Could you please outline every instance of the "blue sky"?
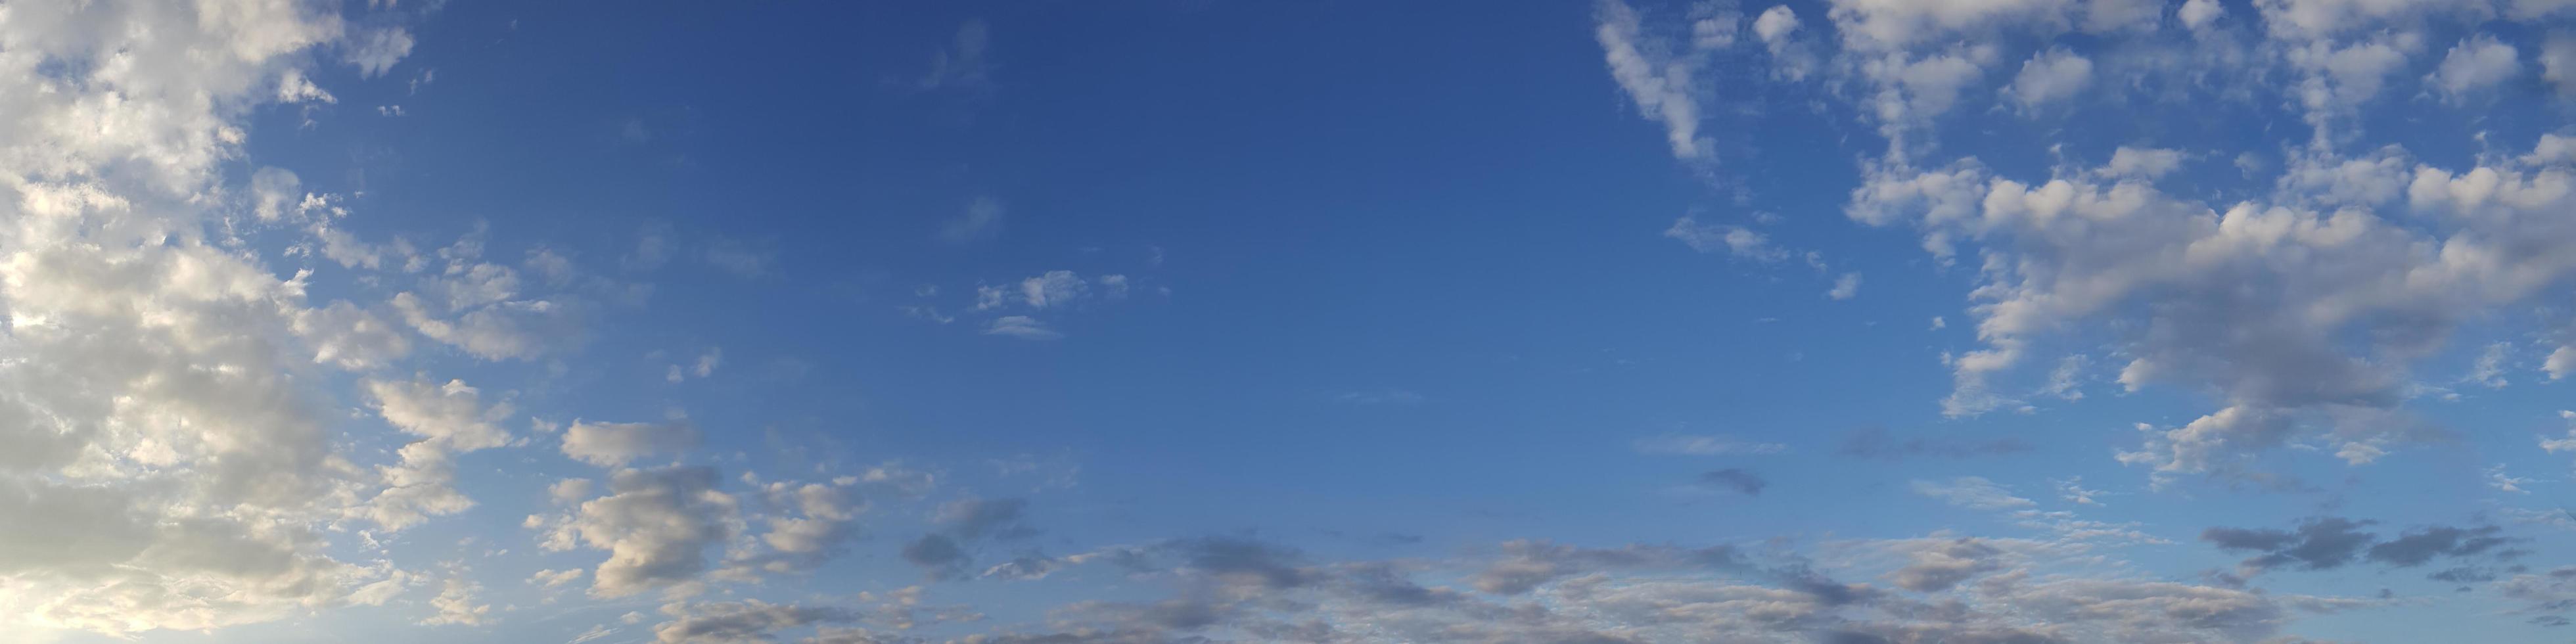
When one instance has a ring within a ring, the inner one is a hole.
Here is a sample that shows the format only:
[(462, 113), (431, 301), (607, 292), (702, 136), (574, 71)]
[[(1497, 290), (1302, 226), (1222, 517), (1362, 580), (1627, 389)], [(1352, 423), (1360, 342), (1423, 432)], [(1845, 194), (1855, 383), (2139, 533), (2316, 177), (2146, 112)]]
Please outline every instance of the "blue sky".
[(2576, 5), (2550, 0), (2010, 0), (1763, 2), (865, 3), (601, 7), (491, 3), (39, 3), (0, 13), (0, 625), (39, 642), (1751, 642), (2249, 642), (2562, 641), (2576, 604), (2576, 428), (2561, 378), (2576, 369), (2576, 129)]

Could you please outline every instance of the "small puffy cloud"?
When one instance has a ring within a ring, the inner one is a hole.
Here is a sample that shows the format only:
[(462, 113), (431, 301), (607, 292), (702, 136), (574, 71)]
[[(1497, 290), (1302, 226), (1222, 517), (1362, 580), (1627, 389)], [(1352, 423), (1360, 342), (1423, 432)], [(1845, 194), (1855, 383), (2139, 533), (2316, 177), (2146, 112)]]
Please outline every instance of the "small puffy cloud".
[(533, 517), (547, 531), (540, 543), (551, 552), (583, 547), (608, 552), (608, 557), (593, 570), (591, 594), (603, 597), (618, 597), (695, 580), (708, 569), (706, 550), (743, 532), (739, 500), (718, 488), (718, 473), (711, 468), (672, 466), (659, 468), (619, 470), (611, 477), (607, 495), (586, 501), (558, 518)]
[(1857, 272), (1848, 272), (1837, 277), (1833, 285), (1826, 294), (1829, 299), (1838, 300), (1848, 300), (1855, 297), (1862, 281), (1862, 275)]
[(2450, 100), (2457, 101), (2472, 93), (2503, 83), (2519, 73), (2518, 50), (2488, 34), (2478, 34), (2461, 42), (2449, 50), (2435, 71), (2425, 79), (2428, 84), (2438, 89)]
[(562, 453), (571, 458), (602, 467), (621, 466), (644, 456), (678, 453), (696, 445), (700, 435), (692, 424), (682, 419), (662, 422), (607, 423), (576, 420), (565, 431), (562, 441)]
[(2064, 48), (2056, 48), (2041, 52), (2026, 62), (2015, 76), (2007, 93), (2026, 110), (2071, 99), (2082, 94), (2091, 81), (2094, 65), (2091, 60)]
[(2104, 173), (2113, 176), (2152, 179), (2166, 175), (2179, 167), (2184, 157), (2182, 153), (2175, 150), (2122, 146), (2117, 148), (2109, 161), (2103, 168)]
[(405, 30), (399, 27), (388, 27), (360, 33), (348, 44), (343, 54), (346, 62), (359, 68), (362, 77), (372, 77), (381, 75), (410, 53), (414, 45), (414, 38)]
[(419, 625), (430, 626), (451, 624), (471, 626), (485, 624), (491, 610), (490, 605), (476, 603), (481, 587), (469, 580), (452, 577), (443, 581), (441, 592), (430, 601), (436, 613), (418, 622)]

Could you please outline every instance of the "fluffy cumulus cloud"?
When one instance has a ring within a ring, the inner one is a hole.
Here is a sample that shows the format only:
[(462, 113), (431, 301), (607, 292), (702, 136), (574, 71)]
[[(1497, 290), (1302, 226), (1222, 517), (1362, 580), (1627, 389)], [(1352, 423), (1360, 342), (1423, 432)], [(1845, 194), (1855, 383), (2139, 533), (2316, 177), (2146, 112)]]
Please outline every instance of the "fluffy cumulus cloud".
[(575, 420), (563, 433), (561, 451), (567, 457), (604, 467), (620, 466), (643, 457), (676, 453), (693, 446), (699, 441), (699, 434), (694, 425), (685, 420), (624, 423), (595, 422)]
[(273, 619), (335, 605), (375, 571), (333, 559), (323, 529), (383, 484), (335, 450), (331, 400), (302, 384), (337, 368), (366, 366), (401, 353), (382, 340), (383, 327), (354, 312), (313, 308), (300, 275), (273, 270), (208, 227), (227, 213), (280, 215), (290, 209), (279, 175), (237, 192), (224, 186), (223, 167), (241, 155), (243, 117), (257, 105), (274, 100), (323, 100), (299, 71), (308, 51), (342, 41), (349, 31), (335, 14), (305, 3), (138, 3), (13, 4), (0, 24), (0, 138), (0, 384), (0, 515), (12, 517), (0, 531), (0, 619), (15, 629), (49, 627), (125, 633), (155, 629), (204, 629)]
[(740, 499), (721, 489), (719, 473), (708, 467), (672, 466), (660, 468), (620, 470), (611, 476), (606, 495), (584, 501), (559, 517), (531, 517), (530, 523), (545, 529), (541, 545), (550, 552), (583, 548), (605, 551), (608, 555), (591, 573), (591, 593), (603, 597), (620, 597), (694, 580), (710, 569), (708, 550), (744, 531)]
[[(1817, 24), (1784, 5), (1754, 19), (1755, 41), (1786, 43), (1810, 31), (1820, 80), (1778, 76), (1738, 90), (1814, 92), (1879, 133), (1884, 152), (1862, 157), (1844, 212), (1866, 226), (1911, 230), (1933, 262), (1965, 269), (1977, 344), (1942, 354), (1955, 382), (1941, 408), (1953, 417), (2035, 409), (2034, 398), (2071, 398), (2045, 365), (2106, 363), (2110, 379), (2130, 392), (2161, 388), (2204, 397), (2210, 405), (2197, 420), (2142, 426), (2137, 447), (2119, 455), (2163, 483), (2203, 475), (2276, 486), (2298, 485), (2262, 461), (2279, 447), (2306, 446), (2358, 466), (2444, 433), (2404, 408), (2461, 333), (2568, 295), (2576, 230), (2563, 222), (2576, 197), (2576, 163), (2558, 132), (2477, 133), (2468, 156), (2423, 141), (2401, 144), (2372, 120), (2376, 110), (2422, 109), (2424, 118), (2476, 122), (2488, 96), (2510, 89), (2534, 50), (2546, 83), (2558, 34), (2522, 29), (2569, 15), (2540, 2), (2283, 0), (2236, 6), (2060, 0), (1938, 2), (1835, 0)], [(2298, 124), (2275, 141), (2223, 135), (2182, 145), (1955, 137), (1951, 125), (1985, 130), (2079, 119), (2165, 119), (2182, 104)], [(1702, 250), (1763, 259), (1777, 253), (1758, 232), (1683, 220), (1664, 234)], [(1653, 59), (1627, 43), (1659, 31), (1650, 11), (1606, 5), (1596, 18), (1611, 59)], [(1688, 87), (1717, 78), (1704, 65), (1614, 66), (1612, 78), (1627, 89)], [(2237, 158), (2261, 184), (2226, 189), (2205, 182), (2192, 160)], [(2011, 156), (2016, 144), (2053, 155), (2053, 167), (1991, 166), (1980, 154)], [(2554, 377), (2576, 369), (2576, 349), (2549, 348), (2558, 354), (2535, 362)], [(1787, 50), (1741, 47), (1712, 55), (1778, 59)], [(2485, 20), (2527, 23), (2489, 33)], [(2544, 317), (2520, 317), (2517, 324), (2560, 325)], [(2405, 107), (2408, 94), (2439, 98)]]

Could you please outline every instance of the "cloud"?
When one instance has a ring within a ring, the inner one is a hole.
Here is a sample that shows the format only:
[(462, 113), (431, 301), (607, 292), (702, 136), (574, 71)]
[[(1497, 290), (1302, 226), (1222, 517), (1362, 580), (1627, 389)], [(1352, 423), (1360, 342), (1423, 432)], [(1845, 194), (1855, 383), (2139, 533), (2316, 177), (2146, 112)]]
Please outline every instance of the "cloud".
[(771, 274), (777, 261), (776, 252), (745, 241), (720, 237), (708, 243), (703, 252), (703, 258), (707, 264), (736, 277), (747, 279), (760, 277)]
[[(905, 545), (900, 554), (907, 561), (921, 568), (934, 579), (961, 578), (972, 558), (967, 548), (983, 540), (1023, 540), (1037, 535), (1039, 531), (1021, 520), (1027, 502), (1023, 499), (983, 499), (969, 497), (941, 505), (932, 522), (942, 527), (942, 531), (925, 535)], [(1029, 570), (1028, 576), (1044, 576), (1042, 570), (1052, 566), (1051, 562), (1033, 561), (1021, 567)]]
[(1776, 454), (1790, 451), (1786, 444), (1763, 442), (1748, 442), (1725, 436), (1683, 435), (1676, 434), (1637, 439), (1632, 446), (1640, 454), (1707, 456), (1739, 454)]
[(418, 622), (419, 625), (430, 626), (451, 624), (472, 626), (485, 624), (492, 608), (487, 604), (478, 604), (476, 596), (482, 590), (479, 585), (465, 579), (450, 577), (442, 582), (442, 591), (430, 601), (436, 613)]
[(1740, 226), (1700, 224), (1694, 217), (1681, 217), (1662, 233), (1664, 237), (1680, 241), (1694, 250), (1705, 253), (1726, 252), (1730, 257), (1768, 263), (1780, 261), (1789, 257), (1789, 252), (1772, 244), (1766, 235)]
[(582, 546), (609, 553), (592, 573), (591, 594), (601, 597), (620, 597), (696, 579), (708, 569), (706, 550), (744, 532), (739, 499), (718, 489), (718, 474), (713, 468), (672, 466), (658, 468), (618, 470), (611, 476), (607, 495), (582, 502), (562, 517), (532, 517), (545, 531), (540, 543), (547, 551), (566, 551)]
[(2426, 78), (2426, 83), (2439, 89), (2449, 100), (2458, 101), (2472, 93), (2503, 83), (2519, 73), (2518, 50), (2491, 35), (2479, 34), (2461, 42), (2449, 50), (2435, 72)]
[(977, 197), (969, 202), (963, 213), (943, 224), (938, 236), (941, 240), (954, 244), (962, 244), (999, 235), (1004, 222), (1005, 208), (999, 200), (989, 197)]
[(1946, 590), (1974, 576), (2002, 569), (2005, 565), (1998, 559), (2005, 551), (1973, 537), (1958, 539), (1926, 547), (1910, 548), (1908, 565), (1889, 573), (1885, 578), (1898, 587), (1918, 592), (1937, 592)]
[(1719, 487), (1737, 492), (1749, 496), (1758, 496), (1768, 485), (1767, 481), (1749, 471), (1733, 468), (1704, 472), (1698, 479), (1700, 483)]
[(1863, 276), (1857, 272), (1848, 272), (1837, 277), (1832, 287), (1826, 294), (1829, 299), (1838, 300), (1848, 300), (1856, 297)]
[(390, 27), (363, 32), (349, 43), (344, 54), (346, 62), (359, 68), (361, 77), (372, 77), (382, 75), (401, 59), (409, 55), (414, 45), (414, 39), (407, 31), (399, 27)]
[(2111, 159), (2103, 168), (2104, 173), (2113, 176), (2152, 179), (2164, 176), (2178, 168), (2186, 156), (2177, 150), (2122, 146), (2116, 149)]
[(856, 620), (859, 616), (848, 608), (767, 603), (755, 599), (736, 602), (719, 602), (690, 604), (676, 603), (664, 606), (661, 611), (675, 619), (653, 627), (655, 641), (672, 644), (688, 643), (717, 644), (737, 643), (748, 644), (773, 642), (770, 631), (822, 623), (844, 623)]
[(2443, 557), (2467, 557), (2489, 552), (2515, 540), (2500, 536), (2502, 528), (2494, 526), (2467, 528), (2432, 526), (2408, 530), (2392, 540), (2381, 541), (2377, 535), (2361, 530), (2376, 523), (2335, 517), (2318, 517), (2304, 520), (2291, 530), (2214, 527), (2204, 531), (2200, 538), (2224, 550), (2260, 552), (2240, 565), (2251, 573), (2294, 565), (2303, 570), (2327, 570), (2364, 560), (2395, 567), (2419, 566)]
[(985, 59), (990, 40), (989, 27), (985, 21), (971, 18), (960, 25), (948, 46), (934, 54), (929, 71), (917, 82), (922, 90), (942, 90), (972, 92), (988, 92), (995, 88), (990, 78), (991, 66)]
[(2082, 93), (2090, 82), (2093, 70), (2092, 61), (2067, 49), (2057, 48), (2044, 51), (2034, 56), (2022, 66), (2007, 91), (2009, 95), (2025, 109), (2031, 109), (2048, 104), (2072, 99)]
[[(1686, 158), (1703, 119), (1696, 90), (1724, 82), (1730, 93), (1810, 92), (1821, 109), (1876, 125), (1886, 151), (1862, 157), (1845, 215), (1865, 225), (1911, 227), (1936, 264), (1972, 261), (1969, 305), (1981, 347), (1943, 354), (1955, 380), (1943, 412), (1957, 417), (2028, 408), (2030, 365), (2058, 364), (2066, 351), (2113, 363), (2124, 389), (2205, 392), (2213, 399), (2200, 421), (2154, 430), (2122, 459), (2163, 483), (2189, 474), (2283, 485), (2260, 456), (2310, 437), (2350, 464), (2365, 463), (2442, 432), (2399, 408), (2419, 365), (2445, 353), (2443, 343), (2465, 324), (2525, 311), (2576, 270), (2558, 260), (2576, 238), (2549, 218), (2576, 203), (2562, 186), (2575, 167), (2555, 153), (2485, 155), (2458, 167), (2418, 161), (2412, 151), (2369, 138), (2362, 110), (2415, 83), (2452, 100), (2510, 82), (2520, 71), (2521, 25), (2466, 35), (2433, 65), (2427, 25), (2486, 26), (2493, 20), (2545, 23), (2560, 12), (2518, 6), (2498, 14), (2490, 3), (2297, 0), (2257, 3), (2233, 16), (2221, 2), (2185, 1), (2173, 15), (2190, 34), (2162, 29), (2164, 3), (2092, 0), (1987, 0), (1934, 3), (1891, 0), (1842, 0), (1825, 9), (1832, 40), (1806, 40), (1797, 10), (1773, 6), (1751, 21), (1751, 33), (1778, 57), (1800, 44), (1827, 48), (1815, 73), (1752, 78), (1651, 39), (1660, 25), (1620, 3), (1601, 4), (1594, 21), (1616, 80), (1650, 116), (1668, 120), (1667, 137)], [(2031, 148), (2060, 160), (2048, 168), (1999, 172), (1962, 149), (2020, 158), (2011, 141), (1943, 141), (1946, 123), (1973, 108), (2064, 106), (2096, 93), (2113, 101), (2081, 101), (2088, 118), (2152, 119), (2173, 105), (2277, 100), (2308, 127), (2283, 140), (2225, 140), (2208, 150), (2125, 149), (2100, 168), (2073, 163), (2088, 142), (2043, 137)], [(2283, 149), (2267, 190), (2218, 196), (2180, 170), (2183, 158), (2241, 158)], [(1755, 232), (1685, 222), (1668, 234), (1705, 251), (1774, 258), (1779, 252)], [(2570, 36), (2536, 34), (2543, 81), (2565, 88), (2576, 58), (2552, 55)], [(2079, 35), (2081, 50), (2030, 44)], [(2576, 348), (2545, 364), (2576, 370)]]
[(1393, 562), (1317, 562), (1295, 552), (1235, 537), (1180, 541), (1142, 550), (1127, 565), (1155, 572), (1176, 590), (1168, 598), (1125, 602), (1085, 601), (1058, 606), (1045, 625), (992, 630), (991, 641), (1032, 642), (1061, 640), (1174, 641), (1218, 633), (1250, 633), (1281, 642), (1362, 639), (1433, 642), (1540, 641), (1622, 642), (1719, 640), (1772, 641), (2258, 641), (2274, 635), (2295, 617), (2359, 607), (2361, 601), (2138, 579), (2035, 573), (2082, 555), (2030, 543), (1937, 536), (1929, 538), (1843, 544), (1851, 549), (1905, 554), (1909, 565), (1888, 577), (1917, 595), (1834, 581), (1804, 562), (1768, 563), (1730, 546), (1694, 548), (1642, 544), (1595, 549), (1534, 540), (1506, 542), (1493, 552), (1453, 564)]
[(1962, 507), (1984, 510), (2011, 510), (2035, 507), (2035, 503), (2031, 500), (2014, 495), (2009, 490), (1982, 477), (1969, 476), (1943, 481), (1917, 480), (1910, 484), (1916, 493)]
[(2576, 32), (2562, 32), (2553, 32), (2544, 43), (2537, 58), (2543, 69), (2542, 78), (2547, 84), (2554, 86), (2562, 97), (2576, 97)]
[(995, 318), (984, 330), (985, 335), (996, 335), (1027, 340), (1050, 340), (1063, 338), (1063, 334), (1050, 328), (1042, 322), (1027, 316), (1014, 315)]
[(2512, 539), (2499, 536), (2502, 528), (2495, 526), (2484, 526), (2473, 528), (2435, 526), (2408, 531), (2397, 538), (2372, 546), (2366, 555), (2372, 561), (2401, 567), (2421, 565), (2439, 557), (2459, 557), (2479, 554), (2512, 542)]
[(512, 414), (507, 402), (485, 407), (480, 401), (479, 391), (456, 379), (439, 386), (422, 380), (400, 381), (367, 380), (362, 383), (385, 422), (422, 439), (398, 449), (399, 463), (378, 468), (384, 489), (365, 503), (349, 509), (349, 515), (368, 519), (389, 531), (398, 531), (435, 516), (453, 515), (473, 507), (474, 502), (452, 487), (456, 477), (453, 459), (456, 454), (506, 446), (511, 437), (494, 423)]
[[(373, 483), (371, 474), (343, 460), (344, 435), (375, 439), (388, 432), (341, 424), (348, 410), (334, 409), (312, 383), (345, 381), (330, 369), (374, 367), (401, 354), (356, 308), (314, 309), (295, 270), (277, 270), (209, 226), (222, 220), (260, 231), (302, 216), (284, 176), (241, 163), (248, 114), (272, 100), (327, 101), (305, 68), (321, 49), (342, 45), (348, 28), (329, 5), (278, 3), (218, 7), (144, 2), (12, 6), (0, 27), (0, 94), (10, 116), (0, 129), (0, 298), (9, 322), (0, 349), (0, 497), (0, 588), (0, 626), (19, 634), (71, 628), (120, 637), (157, 629), (200, 630), (273, 620), (340, 604), (384, 572), (337, 561), (326, 532)], [(224, 185), (244, 173), (253, 185)]]
[(935, 579), (955, 578), (963, 575), (963, 568), (969, 557), (952, 537), (936, 533), (926, 535), (906, 544), (899, 553), (904, 560), (922, 568)]
[(1612, 77), (1644, 116), (1664, 124), (1671, 152), (1678, 160), (1699, 161), (1711, 158), (1711, 142), (1698, 134), (1700, 115), (1692, 84), (1694, 61), (1672, 52), (1667, 44), (1648, 39), (1642, 32), (1641, 20), (1633, 8), (1619, 0), (1602, 0), (1595, 6), (1596, 35)]
[(699, 434), (693, 425), (683, 419), (656, 423), (604, 423), (575, 420), (563, 435), (561, 451), (568, 457), (602, 467), (622, 466), (638, 458), (658, 454), (677, 453), (695, 445), (699, 440)]

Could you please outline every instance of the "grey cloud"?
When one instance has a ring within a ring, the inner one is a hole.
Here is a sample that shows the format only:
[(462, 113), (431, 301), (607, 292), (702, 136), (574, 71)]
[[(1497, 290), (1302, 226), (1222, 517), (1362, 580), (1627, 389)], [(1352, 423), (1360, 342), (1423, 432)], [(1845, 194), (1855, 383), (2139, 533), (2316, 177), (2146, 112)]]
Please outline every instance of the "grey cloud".
[(941, 509), (938, 521), (949, 526), (953, 533), (962, 539), (972, 540), (989, 535), (1004, 540), (1019, 539), (1035, 536), (1038, 531), (1021, 523), (1021, 515), (1026, 506), (1026, 500), (1021, 498), (987, 499), (970, 498), (952, 502)]
[(1714, 570), (1744, 569), (1747, 565), (1739, 552), (1731, 546), (1716, 546), (1698, 549), (1684, 549), (1671, 546), (1634, 545), (1613, 549), (1583, 548), (1544, 541), (1521, 540), (1503, 543), (1502, 550), (1505, 555), (1469, 578), (1471, 585), (1481, 591), (1503, 595), (1517, 595), (1558, 579), (1590, 572), (1663, 568)]
[(934, 578), (945, 579), (962, 575), (962, 567), (969, 557), (954, 539), (940, 534), (927, 534), (909, 543), (902, 548), (900, 554), (907, 561), (923, 568)]
[(2437, 557), (2458, 557), (2478, 554), (2514, 541), (2500, 536), (2501, 528), (2496, 526), (2486, 526), (2474, 528), (2437, 527), (2407, 531), (2396, 539), (2372, 546), (2366, 555), (2370, 560), (2397, 566), (2414, 566), (2423, 564)]
[(2432, 580), (2460, 584), (2493, 581), (2497, 577), (2492, 570), (2476, 567), (2456, 567), (2429, 574), (2427, 578)]
[(859, 616), (849, 609), (837, 607), (770, 604), (755, 599), (737, 603), (730, 602), (666, 607), (665, 611), (676, 618), (654, 628), (655, 641), (668, 644), (692, 643), (699, 644), (767, 643), (775, 641), (770, 635), (772, 631), (820, 623), (842, 623), (856, 620)]
[[(2496, 525), (2467, 528), (2436, 526), (2411, 529), (2390, 540), (2381, 541), (2378, 535), (2360, 530), (2376, 523), (2333, 517), (2321, 517), (2304, 520), (2292, 530), (2215, 527), (2205, 530), (2200, 538), (2224, 550), (2262, 553), (2242, 562), (2249, 570), (2258, 571), (2292, 565), (2305, 570), (2326, 570), (2363, 560), (2395, 567), (2419, 566), (2442, 557), (2466, 557), (2492, 552), (2505, 554), (2495, 549), (2518, 540), (2501, 536), (2502, 529)], [(2464, 577), (2474, 573), (2474, 569), (2461, 568), (2434, 573), (2434, 578), (2442, 581), (2444, 576)]]
[(1758, 496), (1768, 485), (1767, 481), (1752, 472), (1736, 468), (1727, 468), (1703, 473), (1698, 479), (1700, 483), (1722, 487), (1750, 496)]
[[(1223, 634), (1250, 634), (1263, 641), (1331, 642), (1394, 641), (1458, 643), (1723, 641), (1944, 642), (2012, 643), (2116, 641), (2266, 641), (2298, 615), (2332, 612), (2359, 605), (2357, 600), (2277, 594), (2160, 581), (2062, 576), (2039, 578), (2020, 570), (1929, 590), (1919, 599), (1862, 585), (1836, 583), (1801, 562), (1756, 566), (1732, 547), (1692, 548), (1643, 544), (1597, 549), (1528, 541), (1506, 543), (1490, 560), (1458, 562), (1347, 562), (1311, 565), (1276, 548), (1230, 537), (1164, 544), (1151, 556), (1183, 558), (1213, 542), (1255, 564), (1172, 567), (1165, 576), (1179, 592), (1172, 598), (1134, 603), (1087, 601), (1059, 607), (1041, 628), (998, 627), (984, 635), (986, 642), (1203, 642)], [(1277, 568), (1298, 570), (1294, 583), (1263, 583), (1251, 578), (1210, 586), (1217, 576)], [(1459, 578), (1445, 572), (1448, 564), (1482, 569), (1461, 579), (1469, 590), (1425, 582)], [(1921, 544), (1966, 545), (1963, 555), (1992, 558), (1973, 541), (1920, 539)]]
[(1846, 435), (1836, 454), (1849, 457), (1894, 460), (1926, 457), (1956, 459), (2024, 453), (2032, 450), (2033, 446), (2018, 438), (1975, 439), (1940, 435), (1908, 437), (1900, 440), (1894, 437), (1886, 429), (1872, 427)]
[(2243, 529), (2219, 527), (2205, 530), (2201, 538), (2227, 550), (2257, 551), (2265, 553), (2244, 561), (2246, 565), (2258, 569), (2267, 569), (2295, 563), (2308, 570), (2332, 569), (2353, 562), (2375, 539), (2375, 535), (2357, 530), (2373, 523), (2333, 517), (2323, 517), (2305, 520), (2293, 531)]
[[(942, 505), (932, 521), (945, 529), (916, 539), (902, 548), (903, 557), (926, 571), (934, 579), (962, 578), (973, 556), (969, 548), (984, 539), (1017, 540), (1034, 537), (1040, 531), (1023, 523), (1022, 516), (1027, 501), (1017, 498), (995, 499), (965, 498)], [(1041, 578), (1055, 567), (1054, 562), (1033, 554), (992, 568), (988, 575), (1019, 578)]]

